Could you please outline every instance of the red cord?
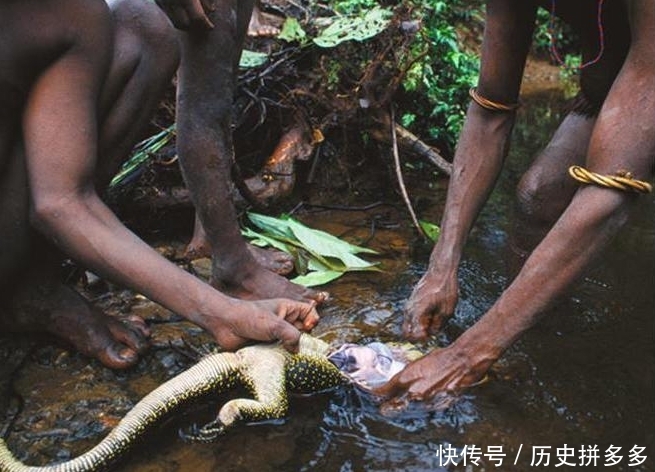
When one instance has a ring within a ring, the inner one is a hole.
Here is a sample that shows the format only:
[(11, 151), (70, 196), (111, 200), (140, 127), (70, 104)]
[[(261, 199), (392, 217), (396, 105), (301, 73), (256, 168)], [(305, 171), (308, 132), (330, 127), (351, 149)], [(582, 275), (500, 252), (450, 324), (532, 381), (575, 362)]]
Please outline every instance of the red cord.
[(580, 70), (593, 64), (594, 64), (600, 60), (604, 52), (605, 45), (604, 30), (602, 22), (602, 11), (604, 0), (598, 0), (597, 22), (599, 34), (599, 52), (595, 58), (585, 63), (578, 66), (572, 66), (566, 65), (559, 54), (556, 47), (555, 20), (556, 0), (551, 0), (551, 8), (549, 26), (549, 33), (551, 38), (550, 49), (551, 54), (559, 65), (567, 68), (571, 68)]

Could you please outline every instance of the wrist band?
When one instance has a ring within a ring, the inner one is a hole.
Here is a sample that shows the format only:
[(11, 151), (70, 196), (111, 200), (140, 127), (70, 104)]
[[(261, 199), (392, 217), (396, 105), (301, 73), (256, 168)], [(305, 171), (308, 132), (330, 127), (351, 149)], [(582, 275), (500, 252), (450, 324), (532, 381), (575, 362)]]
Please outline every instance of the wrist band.
[(495, 102), (491, 100), (486, 98), (479, 94), (476, 87), (472, 87), (469, 91), (469, 95), (473, 101), (474, 101), (481, 107), (491, 111), (510, 112), (516, 110), (521, 105), (518, 103), (510, 104), (506, 104)]
[(570, 176), (577, 181), (587, 184), (593, 184), (601, 187), (610, 188), (627, 192), (648, 193), (652, 193), (652, 185), (645, 181), (634, 179), (630, 172), (623, 170), (617, 171), (615, 175), (604, 175), (592, 172), (580, 166), (571, 166), (568, 170)]

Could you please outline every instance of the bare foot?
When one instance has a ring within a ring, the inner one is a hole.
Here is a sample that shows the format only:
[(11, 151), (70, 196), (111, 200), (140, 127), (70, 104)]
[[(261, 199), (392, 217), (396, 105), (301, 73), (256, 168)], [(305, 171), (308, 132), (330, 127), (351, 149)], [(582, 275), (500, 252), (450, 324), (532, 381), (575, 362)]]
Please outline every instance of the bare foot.
[(138, 357), (148, 346), (149, 330), (141, 318), (134, 316), (121, 320), (108, 316), (93, 307), (75, 291), (71, 288), (59, 283), (39, 281), (30, 281), (30, 285), (21, 287), (12, 301), (8, 311), (12, 316), (3, 313), (2, 322), (8, 329), (19, 331), (46, 331), (71, 344), (83, 354), (97, 359), (106, 366), (113, 369), (122, 369), (132, 366), (138, 361)]
[(304, 302), (312, 302), (316, 304), (321, 304), (329, 298), (329, 294), (324, 291), (316, 291), (293, 283), (281, 276), (274, 273), (259, 265), (250, 254), (246, 253), (248, 255), (239, 260), (232, 259), (228, 264), (219, 258), (214, 258), (212, 266), (212, 273), (211, 284), (223, 292), (235, 298), (243, 300), (262, 300), (284, 298)]
[[(258, 264), (264, 268), (278, 275), (289, 275), (294, 269), (294, 261), (292, 256), (284, 252), (273, 249), (261, 248), (248, 243), (247, 248)], [(189, 261), (207, 257), (211, 257), (211, 250), (205, 245), (199, 246), (193, 245), (193, 240), (187, 247), (184, 254), (184, 258)]]
[[(292, 256), (282, 251), (262, 248), (248, 244), (247, 247), (251, 254), (259, 265), (279, 275), (286, 275), (292, 272), (294, 268), (294, 261)], [(206, 257), (211, 257), (211, 248), (205, 231), (197, 217), (194, 227), (194, 233), (191, 240), (187, 246), (184, 253), (184, 258), (189, 261)]]
[(248, 243), (248, 249), (251, 253), (259, 265), (278, 275), (286, 275), (290, 273), (294, 270), (294, 260), (292, 256), (282, 251), (270, 249), (261, 248)]
[(279, 24), (283, 21), (279, 17), (262, 12), (260, 8), (255, 4), (248, 29), (248, 36), (255, 37), (276, 37), (280, 32)]

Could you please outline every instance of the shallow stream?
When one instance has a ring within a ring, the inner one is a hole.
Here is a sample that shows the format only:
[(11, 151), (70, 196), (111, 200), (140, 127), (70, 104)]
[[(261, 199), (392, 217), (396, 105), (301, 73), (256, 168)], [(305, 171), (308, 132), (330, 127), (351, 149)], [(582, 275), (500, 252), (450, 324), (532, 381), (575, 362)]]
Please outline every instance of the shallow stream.
[[(151, 434), (115, 469), (128, 472), (269, 471), (481, 471), (576, 470), (584, 467), (554, 467), (563, 458), (579, 465), (581, 456), (598, 446), (598, 466), (587, 470), (603, 469), (609, 445), (620, 446), (623, 459), (609, 470), (655, 471), (655, 317), (655, 247), (654, 198), (644, 196), (632, 221), (582, 283), (501, 359), (488, 383), (468, 390), (447, 408), (432, 412), (416, 405), (400, 415), (383, 417), (370, 399), (349, 388), (306, 397), (292, 397), (289, 418), (281, 423), (239, 426), (213, 444), (190, 444), (178, 438), (178, 427), (210, 421), (221, 399), (213, 398), (183, 410)], [(77, 455), (96, 443), (133, 403), (190, 362), (169, 346), (169, 341), (201, 337), (200, 332), (147, 301), (117, 289), (97, 296), (107, 311), (140, 313), (153, 323), (155, 346), (135, 370), (117, 374), (51, 344), (22, 338), (2, 339), (2, 381), (23, 399), (20, 406), (5, 388), (3, 406), (17, 413), (9, 438), (9, 445), (26, 463), (43, 464)], [(393, 206), (382, 205), (366, 211), (325, 211), (298, 215), (307, 223), (380, 250), (381, 273), (350, 274), (329, 285), (333, 301), (321, 311), (322, 319), (314, 334), (332, 343), (399, 339), (403, 304), (426, 265), (430, 247), (418, 241), (400, 201), (390, 188), (388, 196), (395, 199)], [(447, 344), (482, 315), (509, 282), (512, 267), (509, 241), (511, 236), (513, 189), (519, 177), (558, 122), (562, 94), (556, 90), (527, 91), (526, 104), (520, 112), (510, 157), (497, 188), (471, 236), (459, 275), (462, 292), (456, 314), (444, 333), (423, 348)], [(422, 217), (437, 222), (442, 211), (447, 181), (436, 176), (413, 186), (409, 175), (409, 187)], [(479, 446), (482, 456), (478, 465), (452, 465), (446, 456), (465, 447)], [(646, 462), (633, 467), (629, 451), (634, 445), (645, 447)], [(550, 453), (550, 464), (532, 465), (536, 450)], [(492, 451), (506, 454), (500, 467), (489, 455)]]

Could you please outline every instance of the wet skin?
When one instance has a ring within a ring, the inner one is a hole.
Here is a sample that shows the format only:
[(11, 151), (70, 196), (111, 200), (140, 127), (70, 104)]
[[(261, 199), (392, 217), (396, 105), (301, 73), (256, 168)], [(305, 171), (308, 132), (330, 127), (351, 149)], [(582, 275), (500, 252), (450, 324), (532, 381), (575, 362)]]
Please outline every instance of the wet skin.
[[(604, 20), (607, 48), (600, 62), (583, 70), (581, 84), (588, 98), (604, 100), (597, 118), (590, 118), (574, 113), (566, 117), (550, 143), (523, 178), (518, 189), (520, 221), (541, 230), (538, 244), (531, 251), (519, 273), (484, 316), (448, 347), (431, 353), (411, 364), (377, 392), (392, 399), (426, 400), (443, 391), (456, 391), (479, 380), (510, 345), (538, 321), (541, 315), (580, 278), (591, 261), (598, 257), (623, 225), (636, 199), (635, 195), (593, 186), (579, 186), (567, 176), (567, 166), (576, 163), (603, 174), (613, 174), (620, 169), (628, 169), (638, 180), (652, 179), (655, 150), (655, 33), (655, 4), (650, 0), (606, 1)], [(457, 270), (467, 235), (494, 185), (507, 153), (515, 114), (489, 111), (472, 102), (460, 137), (441, 227), (441, 235), (431, 254), (429, 266), (407, 303), (403, 331), (409, 339), (423, 339), (440, 328), (455, 309), (458, 293)], [(532, 34), (537, 4), (522, 0), (488, 0), (478, 92), (483, 96), (502, 103), (516, 103)], [(583, 63), (598, 54), (597, 1), (579, 2), (556, 2), (562, 14), (582, 35)], [(540, 231), (528, 231), (516, 240), (526, 245)]]
[(212, 255), (212, 285), (240, 299), (255, 299), (285, 297), (299, 301), (321, 303), (327, 298), (327, 293), (310, 290), (292, 283), (260, 265), (241, 236), (235, 209), (230, 197), (230, 173), (234, 155), (231, 128), (231, 108), (240, 54), (253, 8), (253, 1), (219, 0), (208, 0), (201, 2), (190, 0), (160, 0), (158, 3), (170, 17), (174, 25), (181, 30), (182, 58), (178, 78), (177, 111), (177, 136), (178, 153), (185, 178)]
[(233, 349), (247, 341), (280, 339), (290, 351), (296, 348), (301, 329), (310, 330), (319, 320), (313, 304), (277, 298), (247, 303), (227, 296), (169, 262), (122, 225), (97, 194), (96, 187), (107, 181), (135, 142), (178, 65), (178, 42), (173, 28), (161, 11), (149, 2), (134, 0), (105, 3), (97, 0), (26, 0), (21, 2), (2, 0), (0, 4), (0, 131), (0, 234), (4, 245), (0, 257), (0, 284), (3, 294), (0, 319), (4, 329), (48, 330), (114, 369), (132, 365), (144, 347), (147, 330), (142, 322), (118, 323), (95, 310), (69, 290), (50, 281), (35, 285), (27, 274), (47, 273), (49, 269), (36, 267), (41, 253), (33, 258), (35, 235), (95, 272), (144, 295), (208, 330), (224, 348)]

